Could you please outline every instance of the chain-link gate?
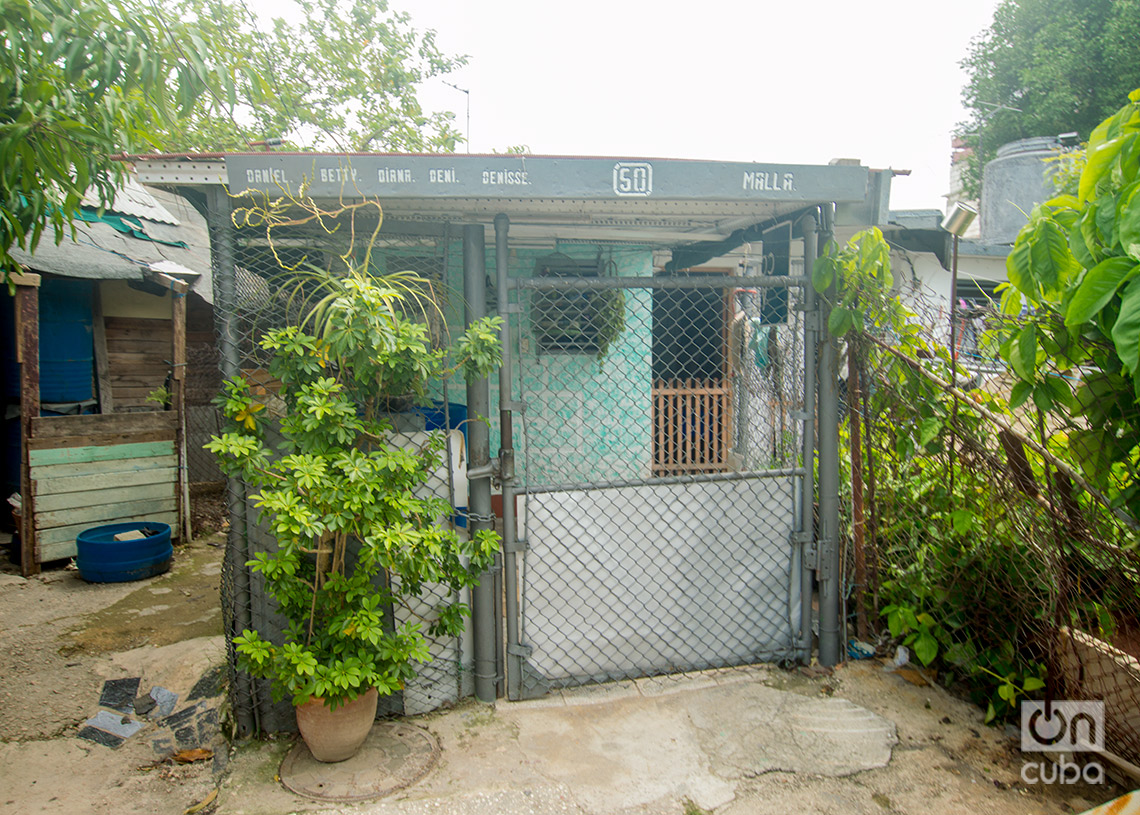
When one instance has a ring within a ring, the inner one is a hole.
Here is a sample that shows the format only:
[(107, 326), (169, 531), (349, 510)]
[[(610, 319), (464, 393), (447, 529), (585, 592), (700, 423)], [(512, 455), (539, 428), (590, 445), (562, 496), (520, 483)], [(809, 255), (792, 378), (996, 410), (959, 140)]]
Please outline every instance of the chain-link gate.
[(517, 514), (524, 551), (519, 555), (521, 681), (515, 693), (523, 698), (578, 684), (793, 658), (805, 652), (801, 634), (801, 573), (794, 533), (802, 516), (804, 401), (804, 314), (800, 297), (779, 278), (733, 278), (726, 270), (648, 277), (649, 253), (626, 248), (579, 247), (578, 254), (512, 254), (528, 276), (519, 280), (515, 380), (522, 420), (516, 420)]

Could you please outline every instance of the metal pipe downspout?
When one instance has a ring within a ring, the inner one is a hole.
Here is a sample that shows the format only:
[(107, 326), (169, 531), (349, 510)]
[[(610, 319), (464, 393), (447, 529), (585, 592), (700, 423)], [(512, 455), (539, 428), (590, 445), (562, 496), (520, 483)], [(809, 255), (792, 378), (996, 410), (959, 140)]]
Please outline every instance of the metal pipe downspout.
[[(252, 627), (252, 605), (250, 589), (250, 575), (245, 562), (249, 560), (244, 483), (239, 479), (230, 475), (227, 479), (227, 505), (230, 524), (227, 538), (226, 569), (232, 577), (233, 593), (230, 609), (223, 609), (228, 657), (231, 668), (232, 705), (239, 735), (245, 737), (253, 735), (259, 730), (260, 715), (256, 707), (251, 676), (236, 671), (232, 640), (244, 630)], [(214, 316), (220, 354), (220, 371), (226, 380), (240, 375), (240, 351), (236, 326), (237, 314), (236, 285), (236, 252), (231, 200), (226, 190), (220, 187), (211, 187), (207, 193), (207, 223), (211, 249), (211, 269), (215, 307)]]
[[(828, 667), (836, 665), (840, 659), (842, 619), (840, 609), (839, 517), (839, 403), (838, 380), (838, 342), (826, 329), (831, 307), (837, 296), (837, 281), (833, 281), (821, 303), (819, 318), (821, 338), (818, 378), (819, 386), (819, 486), (820, 526), (819, 571), (820, 582), (819, 639), (819, 660), (821, 665)], [(823, 207), (823, 240), (832, 240), (832, 212), (829, 204)]]
[(494, 220), (496, 241), (496, 275), (497, 311), (503, 322), (500, 331), (502, 362), (499, 374), (499, 391), (501, 447), (499, 455), (503, 503), (502, 528), (505, 593), (506, 641), (506, 697), (513, 700), (521, 699), (522, 681), (523, 651), (520, 639), (519, 553), (515, 507), (515, 494), (513, 434), (513, 402), (511, 384), (513, 369), (513, 352), (510, 327), (509, 280), (509, 217), (500, 213)]
[[(802, 457), (804, 472), (802, 480), (799, 526), (800, 537), (801, 607), (800, 611), (799, 654), (801, 660), (810, 664), (812, 650), (813, 564), (808, 556), (808, 547), (815, 547), (815, 469), (816, 367), (819, 341), (817, 299), (814, 287), (809, 282), (804, 288), (805, 333), (804, 350), (804, 408)], [(804, 249), (804, 272), (810, 281), (813, 264), (818, 255), (817, 213), (813, 211), (806, 214), (801, 221)]]
[[(467, 379), (469, 470), (480, 470), (487, 474), (469, 479), (469, 502), (468, 531), (473, 535), (478, 531), (491, 529), (493, 525), (491, 490), (488, 417), (489, 413), (489, 383), (486, 377)], [(480, 574), (479, 583), (472, 591), (472, 624), (474, 647), (475, 698), (484, 703), (495, 702), (497, 679), (494, 568)], [(484, 226), (469, 223), (463, 229), (465, 320), (467, 326), (486, 316), (486, 288)]]

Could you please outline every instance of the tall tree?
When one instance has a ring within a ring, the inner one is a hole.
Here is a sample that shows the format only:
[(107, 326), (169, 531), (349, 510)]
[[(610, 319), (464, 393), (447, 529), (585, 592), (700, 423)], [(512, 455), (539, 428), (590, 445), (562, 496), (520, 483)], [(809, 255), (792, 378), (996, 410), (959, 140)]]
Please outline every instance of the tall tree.
[(123, 152), (248, 149), (249, 142), (277, 138), (297, 148), (352, 150), (453, 150), (458, 138), (450, 114), (425, 114), (417, 99), (417, 86), (426, 79), (449, 72), (464, 61), (440, 54), (431, 31), (417, 32), (406, 15), (389, 11), (385, 0), (282, 0), (277, 9), (294, 12), (299, 24), (280, 18), (262, 24), (241, 1), (215, 0), (0, 0), (0, 235), (0, 279), (19, 269), (9, 250), (16, 247), (33, 252), (45, 231), (62, 241), (84, 196), (92, 191), (107, 203), (124, 168), (114, 157)]
[(189, 112), (204, 93), (232, 99), (237, 77), (249, 65), (245, 59), (224, 63), (213, 56), (213, 44), (188, 25), (160, 13), (116, 0), (0, 0), (0, 156), (0, 278), (19, 270), (10, 252), (14, 246), (33, 252), (45, 230), (61, 241), (85, 194), (93, 192), (107, 202), (123, 169), (114, 154), (151, 144), (147, 134), (154, 124)]
[(1021, 138), (1076, 132), (1086, 140), (1096, 125), (1119, 107), (1119, 101), (1140, 83), (1140, 0), (1003, 0), (996, 9), (991, 26), (974, 40), (962, 65), (970, 76), (962, 100), (971, 117), (959, 127), (959, 133), (973, 149), (967, 176), (967, 191), (975, 194), (980, 190), (981, 170), (1002, 144)]
[[(451, 113), (425, 113), (416, 96), (423, 81), (444, 75), (465, 63), (465, 58), (444, 56), (435, 45), (435, 32), (414, 29), (407, 14), (390, 10), (386, 0), (280, 0), (272, 20), (257, 19), (242, 0), (168, 0), (169, 8), (184, 20), (194, 20), (200, 31), (220, 48), (214, 55), (223, 62), (251, 60), (258, 72), (237, 79), (236, 100), (202, 95), (187, 115), (158, 129), (155, 137), (168, 149), (248, 149), (249, 142), (276, 138), (297, 149), (424, 151), (453, 151), (459, 139)], [(247, 101), (268, 93), (268, 101), (254, 105)]]

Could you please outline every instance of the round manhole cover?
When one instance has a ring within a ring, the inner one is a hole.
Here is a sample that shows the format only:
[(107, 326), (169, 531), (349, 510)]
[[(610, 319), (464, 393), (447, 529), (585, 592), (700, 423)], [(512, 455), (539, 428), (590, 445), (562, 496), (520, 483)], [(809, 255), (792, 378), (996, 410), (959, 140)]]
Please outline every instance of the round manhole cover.
[(393, 793), (420, 781), (437, 763), (440, 748), (434, 737), (424, 729), (399, 722), (378, 722), (373, 727), (360, 750), (350, 759), (336, 763), (323, 763), (315, 760), (302, 739), (291, 749), (282, 762), (279, 773), (282, 784), (296, 794), (319, 800), (346, 802), (379, 798)]

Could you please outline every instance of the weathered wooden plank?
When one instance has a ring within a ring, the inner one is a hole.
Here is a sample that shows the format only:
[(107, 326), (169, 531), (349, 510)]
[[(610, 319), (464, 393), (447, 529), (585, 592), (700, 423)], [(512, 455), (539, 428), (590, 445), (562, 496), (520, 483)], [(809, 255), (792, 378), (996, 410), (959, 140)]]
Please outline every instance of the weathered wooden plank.
[[(49, 529), (41, 531), (41, 556), (44, 561), (61, 559), (76, 556), (76, 537), (85, 530), (91, 528), (91, 524), (79, 525)], [(156, 523), (165, 523), (171, 525), (173, 538), (178, 536), (177, 523), (177, 515), (174, 511), (163, 513), (153, 513), (142, 517), (136, 516), (111, 519), (97, 525), (125, 522)]]
[[(177, 421), (177, 447), (180, 463), (177, 479), (179, 525), (185, 538), (191, 536), (185, 398), (187, 356), (186, 345), (187, 287), (185, 283), (171, 279), (172, 293), (173, 366), (172, 381), (172, 405)], [(175, 283), (181, 285), (182, 289), (176, 288)]]
[(169, 331), (169, 325), (168, 320), (161, 318), (128, 317), (116, 316), (107, 318), (109, 327), (113, 327), (116, 331), (133, 332), (140, 332), (144, 336), (153, 333), (157, 327), (166, 326)]
[(47, 512), (36, 512), (35, 523), (37, 530), (49, 529), (54, 527), (85, 524), (91, 526), (109, 523), (111, 519), (123, 517), (131, 518), (144, 516), (150, 513), (176, 511), (176, 497), (172, 494), (169, 498), (129, 501), (79, 509), (69, 509)]
[(32, 438), (52, 438), (104, 434), (120, 434), (134, 432), (146, 432), (160, 430), (175, 430), (177, 425), (176, 417), (168, 411), (156, 411), (147, 413), (86, 415), (51, 417), (35, 417), (32, 421)]
[(150, 353), (135, 349), (111, 352), (112, 361), (126, 365), (160, 365), (171, 358), (171, 347), (164, 343), (154, 343), (155, 350), (162, 349), (157, 353)]
[(173, 429), (141, 433), (126, 433), (114, 435), (95, 435), (40, 439), (32, 439), (30, 443), (30, 450), (40, 450), (85, 447), (100, 447), (119, 446), (131, 443), (161, 442), (175, 439), (176, 432)]
[(37, 494), (37, 512), (41, 515), (55, 513), (62, 510), (81, 510), (161, 498), (176, 497), (177, 477), (175, 472), (164, 482), (145, 484), (131, 484), (103, 489), (43, 495), (42, 493)]
[(74, 477), (99, 476), (108, 476), (121, 473), (136, 473), (156, 469), (165, 469), (177, 467), (177, 457), (173, 454), (166, 456), (157, 456), (116, 460), (43, 465), (39, 465), (33, 468), (32, 477), (40, 479), (58, 479)]
[(152, 484), (172, 484), (177, 480), (178, 466), (110, 473), (103, 472), (61, 477), (44, 477), (41, 470), (51, 468), (33, 468), (32, 477), (32, 494), (42, 500), (46, 496), (53, 496), (61, 494), (108, 490), (126, 487), (139, 487)]
[(164, 378), (170, 374), (170, 365), (157, 360), (154, 365), (147, 365), (135, 363), (116, 367), (118, 363), (112, 354), (112, 370), (111, 379), (113, 384), (124, 384), (128, 386), (132, 383), (148, 384), (156, 378)]
[(171, 455), (175, 453), (173, 441), (157, 441), (153, 442), (122, 444), (110, 446), (95, 446), (33, 450), (28, 451), (31, 466), (100, 461), (109, 461)]
[(102, 305), (101, 286), (97, 284), (94, 286), (93, 337), (93, 346), (100, 414), (112, 414), (114, 410), (114, 404), (113, 393), (109, 377), (108, 350)]
[(170, 349), (169, 344), (160, 340), (150, 341), (129, 341), (108, 337), (108, 352), (112, 361), (118, 360), (125, 363), (143, 363), (170, 359)]
[(26, 577), (39, 572), (36, 532), (33, 520), (35, 509), (34, 497), (30, 495), (29, 439), (31, 435), (31, 419), (39, 416), (41, 404), (39, 387), (40, 371), (39, 348), (39, 289), (35, 286), (17, 286), (15, 305), (17, 354), (20, 365), (21, 452), (20, 483), (21, 495), (29, 496), (22, 503), (20, 531), (21, 546), (20, 557), (22, 575)]

